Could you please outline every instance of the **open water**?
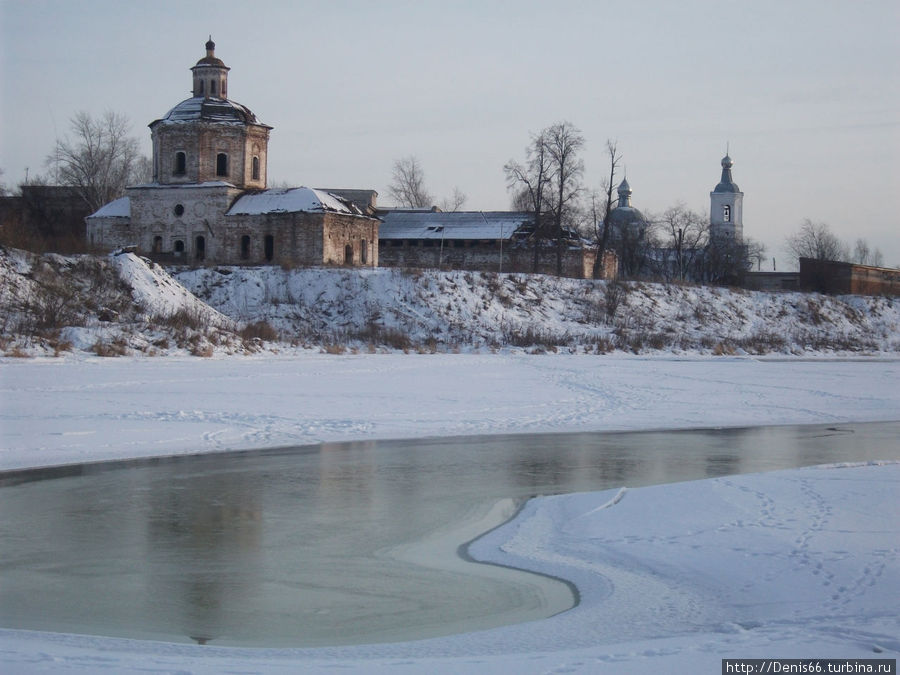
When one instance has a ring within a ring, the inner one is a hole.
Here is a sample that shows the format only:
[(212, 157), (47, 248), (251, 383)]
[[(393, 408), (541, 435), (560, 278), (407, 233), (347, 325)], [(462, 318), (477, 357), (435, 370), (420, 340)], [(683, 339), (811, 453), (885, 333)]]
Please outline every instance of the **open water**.
[(900, 458), (900, 423), (647, 432), (516, 435), (324, 444), (319, 446), (88, 465), (0, 474), (0, 625), (4, 627), (229, 645), (295, 647), (411, 640), (546, 617), (572, 607), (578, 596), (565, 582), (523, 572), (465, 561), (465, 543), (509, 517), (525, 499), (538, 495), (638, 486), (826, 463)]

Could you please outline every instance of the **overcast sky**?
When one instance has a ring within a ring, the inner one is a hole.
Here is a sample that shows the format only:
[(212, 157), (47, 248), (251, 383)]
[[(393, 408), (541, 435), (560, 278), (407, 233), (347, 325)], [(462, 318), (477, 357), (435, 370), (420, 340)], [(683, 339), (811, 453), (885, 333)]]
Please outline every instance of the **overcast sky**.
[(502, 167), (510, 159), (523, 159), (530, 134), (563, 119), (583, 131), (586, 186), (597, 188), (607, 171), (606, 139), (618, 140), (636, 207), (655, 214), (680, 201), (705, 213), (729, 142), (734, 179), (744, 193), (744, 235), (763, 242), (782, 270), (790, 265), (782, 241), (806, 218), (825, 222), (850, 244), (859, 236), (883, 251), (886, 263), (900, 265), (900, 5), (896, 0), (659, 1), (453, 2), (232, 1), (198, 2), (103, 0), (0, 0), (0, 167), (8, 187), (23, 181), (26, 172), (47, 172), (44, 160), (76, 111), (125, 113), (149, 156), (149, 124), (191, 94), (191, 66), (205, 55), (204, 44), (211, 33), (218, 56), (231, 68), (228, 94), (273, 127), (269, 149), (269, 179), (294, 185), (376, 189), (386, 205), (393, 161), (409, 154), (420, 158), (429, 190), (440, 199), (457, 187), (468, 195), (467, 209), (509, 209), (509, 196)]

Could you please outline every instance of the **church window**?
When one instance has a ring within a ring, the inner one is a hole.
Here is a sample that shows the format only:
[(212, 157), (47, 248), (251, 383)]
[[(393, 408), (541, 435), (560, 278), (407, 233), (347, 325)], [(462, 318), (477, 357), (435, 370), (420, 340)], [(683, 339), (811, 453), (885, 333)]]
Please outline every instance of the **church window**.
[(162, 243), (163, 241), (162, 236), (156, 235), (158, 236), (154, 236), (152, 248), (152, 253), (160, 253), (162, 249)]
[(194, 256), (196, 260), (205, 260), (205, 237), (201, 235), (196, 237), (195, 242), (195, 254)]
[(724, 209), (723, 218), (724, 222), (730, 222), (731, 220), (731, 206), (729, 205), (724, 205)]
[(183, 215), (185, 210), (185, 207), (181, 204), (177, 204), (174, 208), (174, 214), (179, 217)]
[(186, 152), (180, 151), (175, 153), (175, 160), (174, 175), (184, 175), (186, 172)]
[(210, 92), (212, 96), (215, 96), (217, 92), (216, 81), (217, 80), (211, 80), (211, 85)]
[(216, 176), (228, 176), (228, 158), (227, 154), (223, 153), (218, 153), (216, 157)]
[(241, 239), (240, 255), (241, 259), (245, 260), (249, 258), (250, 252), (250, 235), (243, 235)]
[(353, 265), (353, 249), (351, 244), (347, 244), (345, 247), (344, 256), (344, 263), (348, 265)]
[(367, 241), (364, 239), (361, 240), (360, 257), (360, 263), (364, 265), (367, 263), (368, 252), (368, 248)]
[(265, 259), (270, 262), (274, 259), (274, 239), (273, 235), (266, 235), (264, 239), (264, 251)]
[(180, 256), (184, 253), (185, 247), (184, 241), (179, 239), (174, 242), (174, 252), (175, 256)]
[(200, 86), (199, 90), (201, 95), (206, 93), (205, 92), (205, 81), (201, 80), (200, 80), (199, 84)]
[(260, 176), (260, 164), (258, 156), (253, 156), (251, 162), (251, 178), (254, 180), (259, 180)]

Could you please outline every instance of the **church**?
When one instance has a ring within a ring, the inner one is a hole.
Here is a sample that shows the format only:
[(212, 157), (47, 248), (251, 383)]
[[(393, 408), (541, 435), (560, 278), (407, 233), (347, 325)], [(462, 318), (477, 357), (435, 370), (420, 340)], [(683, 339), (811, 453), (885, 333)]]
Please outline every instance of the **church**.
[(228, 98), (228, 67), (215, 54), (215, 45), (211, 38), (206, 44), (206, 55), (192, 67), (192, 97), (181, 102), (151, 124), (153, 178), (150, 183), (127, 188), (125, 196), (105, 205), (85, 219), (89, 245), (107, 249), (127, 247), (165, 262), (199, 264), (252, 264), (377, 266), (379, 221), (374, 215), (376, 193), (371, 190), (334, 190), (306, 188), (267, 189), (267, 151), (271, 126), (261, 123), (249, 108)]

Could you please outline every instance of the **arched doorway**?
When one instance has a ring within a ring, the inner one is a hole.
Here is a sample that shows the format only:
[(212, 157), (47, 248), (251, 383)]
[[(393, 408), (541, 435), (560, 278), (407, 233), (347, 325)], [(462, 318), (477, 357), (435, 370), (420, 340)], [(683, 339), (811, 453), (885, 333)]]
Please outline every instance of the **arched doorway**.
[(201, 235), (196, 237), (195, 242), (195, 260), (205, 260), (205, 237)]

